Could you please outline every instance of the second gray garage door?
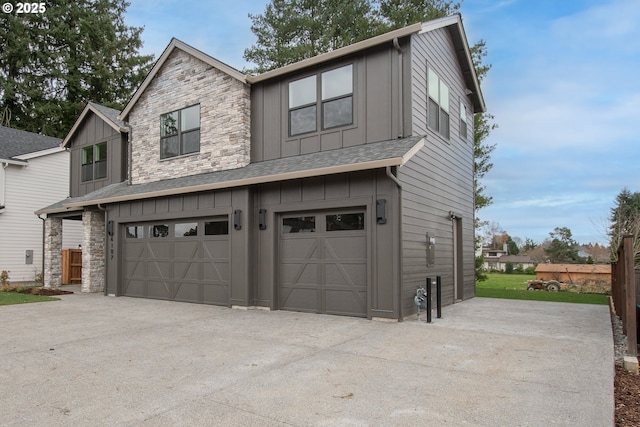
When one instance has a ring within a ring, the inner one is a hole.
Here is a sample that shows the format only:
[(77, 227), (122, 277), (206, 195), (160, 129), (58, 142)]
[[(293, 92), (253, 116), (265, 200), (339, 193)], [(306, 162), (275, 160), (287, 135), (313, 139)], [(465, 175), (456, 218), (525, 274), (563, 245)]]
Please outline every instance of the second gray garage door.
[(284, 215), (280, 218), (279, 273), (279, 308), (288, 310), (367, 317), (367, 285), (368, 281), (367, 228), (365, 210), (357, 210), (315, 212)]
[(124, 225), (122, 295), (129, 296), (221, 305), (229, 305), (229, 233), (227, 216), (214, 218), (174, 221), (159, 221)]

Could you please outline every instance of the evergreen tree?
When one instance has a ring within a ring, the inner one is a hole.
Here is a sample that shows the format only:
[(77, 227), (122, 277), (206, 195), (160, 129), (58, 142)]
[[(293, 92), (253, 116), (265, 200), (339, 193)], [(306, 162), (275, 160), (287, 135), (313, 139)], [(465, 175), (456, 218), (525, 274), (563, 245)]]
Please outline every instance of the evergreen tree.
[(264, 14), (249, 14), (252, 24), (251, 29), (257, 38), (257, 43), (245, 50), (243, 58), (256, 64), (257, 68), (251, 71), (260, 73), (318, 55), (374, 36), (378, 30), (369, 0), (273, 0), (267, 6)]
[(578, 253), (578, 244), (573, 240), (571, 230), (566, 227), (556, 227), (553, 232), (549, 233), (552, 240), (548, 247), (544, 249), (545, 252), (551, 263), (583, 263), (585, 262), (584, 258), (580, 257)]
[(632, 193), (628, 188), (624, 188), (616, 197), (615, 201), (616, 205), (611, 211), (609, 231), (611, 257), (612, 261), (617, 261), (617, 251), (625, 235), (633, 235), (634, 257), (636, 260), (635, 264), (640, 266), (640, 193), (636, 192)]
[(122, 108), (150, 69), (153, 57), (140, 55), (142, 28), (127, 26), (124, 22), (124, 15), (129, 4), (124, 0), (79, 0), (75, 2), (52, 0), (46, 4), (46, 12), (26, 15), (0, 14), (0, 42), (4, 48), (0, 51), (0, 111), (3, 117), (2, 124), (19, 129), (64, 138), (87, 101), (93, 101), (116, 108)]

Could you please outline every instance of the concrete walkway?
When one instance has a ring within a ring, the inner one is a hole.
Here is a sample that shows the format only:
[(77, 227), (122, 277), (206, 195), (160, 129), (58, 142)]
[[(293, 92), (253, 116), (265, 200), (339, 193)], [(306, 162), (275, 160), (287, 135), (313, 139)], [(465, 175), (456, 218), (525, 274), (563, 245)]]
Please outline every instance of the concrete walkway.
[(247, 311), (209, 306), (87, 294), (63, 295), (62, 301), (0, 307), (0, 426), (230, 426), (417, 426), (613, 426), (614, 355), (608, 307), (604, 306), (503, 300), (478, 298), (444, 308), (443, 317), (430, 325), (416, 319), (399, 323), (384, 323), (360, 319), (289, 312)]

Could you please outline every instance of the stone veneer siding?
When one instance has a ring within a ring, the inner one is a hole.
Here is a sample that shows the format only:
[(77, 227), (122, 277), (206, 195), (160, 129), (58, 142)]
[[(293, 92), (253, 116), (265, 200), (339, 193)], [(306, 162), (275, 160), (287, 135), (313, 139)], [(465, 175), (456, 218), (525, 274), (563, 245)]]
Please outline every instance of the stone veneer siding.
[(102, 211), (85, 211), (82, 216), (83, 230), (82, 257), (82, 292), (99, 292), (104, 291), (105, 281), (105, 248), (106, 242), (105, 231), (105, 213)]
[(44, 283), (44, 288), (57, 287), (61, 285), (62, 273), (62, 251), (63, 223), (61, 218), (46, 218), (45, 223), (45, 235), (44, 254), (45, 258)]
[[(250, 86), (176, 48), (167, 59), (129, 114), (128, 120), (132, 130), (132, 184), (138, 184), (196, 174), (238, 168), (248, 165), (250, 161)], [(168, 159), (160, 160), (160, 115), (200, 103), (200, 152)]]

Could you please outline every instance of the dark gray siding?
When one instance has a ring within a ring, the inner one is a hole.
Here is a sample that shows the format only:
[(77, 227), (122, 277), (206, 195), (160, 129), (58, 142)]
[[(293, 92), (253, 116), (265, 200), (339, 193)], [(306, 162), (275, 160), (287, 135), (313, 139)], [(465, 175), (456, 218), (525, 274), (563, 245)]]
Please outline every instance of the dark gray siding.
[[(454, 302), (454, 225), (462, 232), (459, 242), (463, 245), (457, 251), (462, 263), (458, 269), (460, 278), (457, 298), (465, 299), (475, 295), (474, 249), (474, 234), (473, 151), (472, 106), (465, 94), (465, 86), (448, 30), (442, 29), (412, 37), (412, 133), (418, 135), (427, 135), (425, 147), (412, 158), (410, 162), (399, 169), (399, 178), (402, 183), (402, 308), (404, 317), (414, 314), (416, 309), (413, 299), (417, 287), (423, 285), (427, 277), (441, 276), (443, 283), (443, 304)], [(426, 76), (427, 62), (448, 85), (450, 92), (450, 136), (448, 140), (427, 127), (427, 87)], [(466, 103), (468, 110), (468, 139), (461, 140), (459, 130), (459, 104), (461, 99)], [(426, 234), (436, 239), (434, 264), (427, 267)], [(451, 210), (461, 217), (461, 224), (451, 220), (450, 215)]]
[[(399, 223), (397, 187), (386, 176), (384, 172), (379, 170), (289, 181), (260, 186), (258, 208), (266, 209), (266, 229), (258, 231), (256, 237), (257, 246), (256, 301), (257, 305), (278, 309), (278, 278), (277, 263), (279, 238), (278, 234), (278, 223), (281, 214), (287, 213), (364, 207), (366, 212), (368, 255), (369, 262), (368, 309), (367, 317), (399, 318), (399, 232)], [(387, 199), (387, 224), (377, 224), (375, 214), (376, 199)]]
[[(108, 207), (107, 221), (113, 221), (113, 236), (108, 236), (107, 247), (107, 293), (119, 295), (121, 291), (118, 287), (122, 274), (120, 262), (122, 228), (124, 224), (160, 220), (190, 219), (228, 215), (230, 220), (229, 234), (230, 248), (230, 305), (248, 306), (254, 304), (249, 284), (253, 282), (252, 269), (249, 262), (249, 252), (253, 246), (252, 237), (254, 226), (251, 212), (253, 204), (251, 191), (246, 187), (232, 190), (207, 192), (113, 204)], [(233, 210), (241, 210), (241, 230), (233, 229)]]
[[(408, 84), (410, 76), (410, 63), (408, 38), (401, 43), (406, 53), (400, 56), (391, 43), (359, 53), (355, 56), (341, 59), (310, 70), (259, 83), (253, 85), (251, 93), (251, 161), (255, 162), (344, 147), (392, 139), (401, 136), (402, 128), (409, 128), (411, 124), (411, 114), (404, 114), (404, 125), (400, 121), (401, 115), (399, 105), (404, 105), (404, 112), (410, 111), (410, 88)], [(348, 64), (354, 64), (354, 79), (353, 124), (336, 128), (289, 137), (288, 120), (288, 83), (293, 80)], [(400, 81), (400, 72), (403, 76), (403, 92), (399, 93)]]
[[(75, 133), (70, 143), (71, 161), (71, 170), (70, 179), (71, 197), (78, 197), (114, 183), (122, 182), (127, 176), (126, 160), (127, 156), (127, 136), (114, 129), (94, 114), (90, 112)], [(107, 142), (107, 178), (81, 182), (81, 162), (82, 148), (102, 142)]]

